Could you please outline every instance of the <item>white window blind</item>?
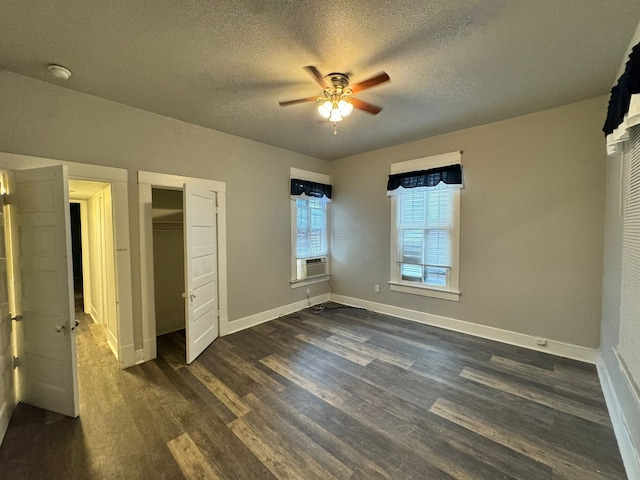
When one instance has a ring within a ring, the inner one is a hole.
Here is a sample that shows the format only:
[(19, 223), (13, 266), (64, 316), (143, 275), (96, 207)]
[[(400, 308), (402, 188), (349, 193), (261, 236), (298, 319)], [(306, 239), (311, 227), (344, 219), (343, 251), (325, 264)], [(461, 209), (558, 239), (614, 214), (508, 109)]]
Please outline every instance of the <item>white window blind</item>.
[(631, 130), (624, 161), (624, 192), (622, 263), (622, 272), (620, 314), (620, 329), (618, 350), (629, 373), (636, 383), (636, 387), (640, 386), (640, 126), (635, 126)]
[(398, 257), (401, 279), (405, 281), (417, 282), (436, 287), (448, 287), (451, 264), (452, 206), (452, 192), (451, 188), (442, 183), (435, 187), (410, 189), (398, 195), (397, 206)]
[(323, 255), (327, 255), (326, 208), (326, 203), (320, 199), (311, 197), (312, 198), (296, 199), (296, 221), (297, 225), (296, 248), (296, 254), (297, 258), (306, 258)]

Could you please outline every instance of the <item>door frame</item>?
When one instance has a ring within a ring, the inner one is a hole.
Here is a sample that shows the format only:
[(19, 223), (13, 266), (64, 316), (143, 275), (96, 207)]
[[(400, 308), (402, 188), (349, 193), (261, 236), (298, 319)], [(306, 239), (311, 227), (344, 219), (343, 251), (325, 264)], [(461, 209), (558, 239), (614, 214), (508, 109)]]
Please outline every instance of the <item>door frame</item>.
[(229, 334), (228, 317), (227, 290), (226, 201), (226, 182), (198, 178), (144, 171), (138, 171), (138, 202), (140, 241), (141, 295), (142, 303), (143, 357), (136, 363), (141, 363), (157, 357), (153, 253), (152, 196), (152, 188), (170, 189), (183, 191), (183, 184), (188, 184), (198, 185), (216, 193), (217, 203), (217, 213), (216, 218), (217, 236), (219, 336)]
[(114, 238), (114, 253), (116, 264), (116, 293), (118, 336), (118, 352), (117, 359), (119, 368), (126, 368), (135, 365), (135, 354), (133, 328), (133, 320), (131, 266), (129, 227), (128, 183), (128, 173), (125, 169), (46, 158), (29, 156), (4, 152), (0, 152), (0, 169), (8, 171), (20, 170), (60, 165), (67, 165), (69, 179), (86, 180), (111, 184), (113, 208)]

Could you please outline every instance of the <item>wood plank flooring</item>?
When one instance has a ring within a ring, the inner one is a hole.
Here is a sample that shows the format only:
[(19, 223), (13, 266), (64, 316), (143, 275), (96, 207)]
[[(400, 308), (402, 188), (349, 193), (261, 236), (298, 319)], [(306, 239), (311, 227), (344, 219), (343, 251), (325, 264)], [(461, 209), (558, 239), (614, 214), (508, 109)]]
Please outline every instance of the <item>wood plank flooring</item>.
[(217, 340), (190, 367), (184, 364), (184, 334), (179, 332), (158, 338), (159, 359), (119, 372), (100, 327), (83, 318), (78, 335), (81, 417), (73, 420), (21, 404), (17, 408), (0, 451), (0, 477), (10, 479), (274, 479), (314, 480), (484, 479), (581, 480), (626, 478), (594, 366), (355, 309), (330, 304), (322, 314), (306, 310)]

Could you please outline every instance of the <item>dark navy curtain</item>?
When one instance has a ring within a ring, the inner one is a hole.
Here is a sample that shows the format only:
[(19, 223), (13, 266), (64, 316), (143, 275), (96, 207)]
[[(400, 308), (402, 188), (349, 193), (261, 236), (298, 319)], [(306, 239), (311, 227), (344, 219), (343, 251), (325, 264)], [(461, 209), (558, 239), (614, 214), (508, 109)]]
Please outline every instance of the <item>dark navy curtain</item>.
[(640, 93), (640, 44), (634, 46), (630, 55), (624, 72), (618, 81), (617, 85), (612, 88), (608, 107), (607, 116), (603, 129), (605, 135), (609, 135), (624, 121), (624, 117), (628, 112), (632, 95)]
[(409, 172), (389, 175), (387, 187), (387, 191), (390, 192), (401, 187), (406, 188), (429, 187), (433, 187), (442, 182), (449, 185), (462, 185), (462, 170), (460, 164), (435, 168), (427, 170)]
[(305, 180), (295, 179), (291, 179), (291, 196), (298, 196), (305, 195), (308, 197), (312, 197), (321, 198), (326, 197), (327, 199), (331, 199), (332, 191), (332, 186)]

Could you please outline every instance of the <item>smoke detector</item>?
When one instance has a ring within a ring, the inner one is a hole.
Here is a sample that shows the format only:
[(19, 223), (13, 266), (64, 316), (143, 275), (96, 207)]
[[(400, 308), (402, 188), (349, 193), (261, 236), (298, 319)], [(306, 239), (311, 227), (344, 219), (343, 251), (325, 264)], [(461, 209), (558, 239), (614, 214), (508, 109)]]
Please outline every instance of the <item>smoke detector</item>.
[(50, 64), (47, 68), (53, 76), (59, 79), (67, 80), (71, 75), (71, 71), (68, 69), (62, 66), (55, 64)]

